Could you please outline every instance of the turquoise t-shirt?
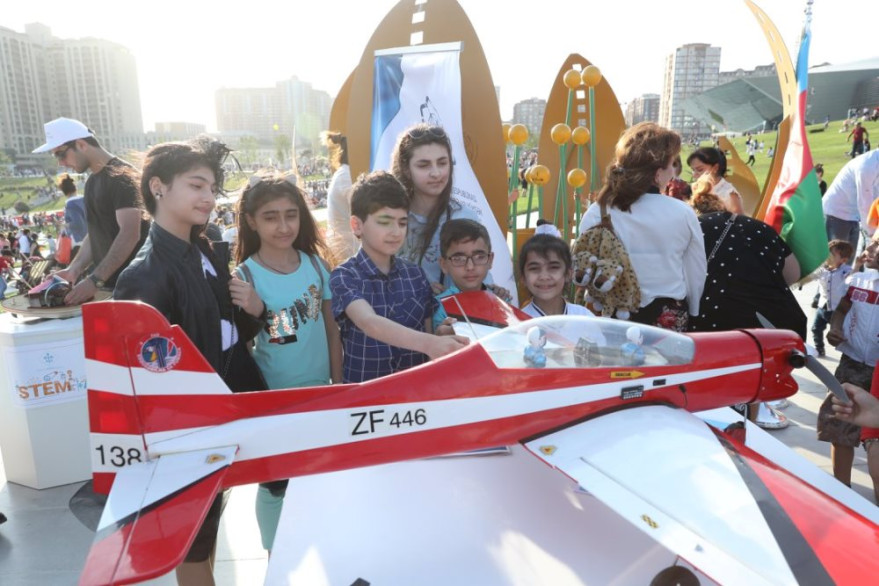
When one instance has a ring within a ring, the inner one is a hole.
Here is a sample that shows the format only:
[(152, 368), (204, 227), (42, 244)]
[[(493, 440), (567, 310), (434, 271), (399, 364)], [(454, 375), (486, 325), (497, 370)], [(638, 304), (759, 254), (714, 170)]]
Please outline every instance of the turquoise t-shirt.
[(321, 279), (308, 255), (300, 251), (300, 265), (296, 271), (285, 275), (269, 271), (250, 258), (244, 261), (252, 273), (256, 292), (266, 305), (267, 313), (266, 324), (255, 340), (253, 356), (261, 370), (270, 389), (293, 388), (329, 384), (330, 374), (329, 354), (325, 323), (321, 310), (322, 300), (330, 300), (329, 274), (319, 259), (317, 263), (323, 277), (323, 290), (321, 294)]

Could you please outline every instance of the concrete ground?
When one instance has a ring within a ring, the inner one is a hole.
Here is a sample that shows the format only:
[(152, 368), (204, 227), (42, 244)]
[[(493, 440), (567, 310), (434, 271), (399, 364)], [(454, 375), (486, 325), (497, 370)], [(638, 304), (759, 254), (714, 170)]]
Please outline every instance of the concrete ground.
[[(0, 582), (4, 586), (71, 586), (76, 584), (94, 534), (79, 522), (68, 509), (68, 501), (80, 487), (80, 483), (42, 490), (35, 490), (8, 482), (0, 466), (0, 510), (10, 519), (0, 527)], [(263, 584), (268, 558), (261, 546), (253, 509), (256, 490), (254, 485), (234, 488), (221, 525), (215, 574), (218, 585), (240, 585)], [(829, 444), (816, 441), (815, 425), (817, 410), (826, 393), (825, 389), (811, 373), (800, 371), (796, 376), (800, 384), (800, 391), (790, 399), (790, 406), (781, 412), (792, 422), (788, 428), (772, 432), (774, 436), (830, 474)], [(853, 473), (853, 489), (872, 502), (873, 498), (872, 483), (867, 473), (865, 453), (858, 448)], [(796, 294), (811, 319), (812, 312), (808, 306), (815, 289), (812, 284)], [(838, 354), (828, 346), (828, 357), (821, 359), (832, 372), (838, 361)], [(166, 586), (176, 584), (172, 574), (152, 581), (147, 584)]]

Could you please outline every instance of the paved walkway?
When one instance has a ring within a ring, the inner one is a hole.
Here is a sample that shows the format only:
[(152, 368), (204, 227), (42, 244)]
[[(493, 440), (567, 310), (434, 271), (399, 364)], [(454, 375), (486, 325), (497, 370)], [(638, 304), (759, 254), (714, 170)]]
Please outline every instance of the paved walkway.
[[(81, 483), (39, 491), (8, 483), (0, 466), (0, 509), (10, 520), (0, 527), (0, 582), (5, 586), (72, 586), (76, 583), (94, 535), (69, 512), (68, 502)], [(268, 559), (261, 547), (253, 507), (256, 492), (254, 486), (234, 488), (221, 525), (215, 574), (219, 586), (262, 584)], [(815, 440), (815, 424), (817, 411), (826, 391), (809, 372), (800, 371), (797, 375), (801, 390), (790, 400), (791, 405), (782, 412), (792, 421), (788, 428), (772, 432), (778, 439), (826, 471), (830, 472), (829, 445)], [(863, 450), (858, 449), (856, 456), (853, 485), (857, 492), (872, 502), (872, 483), (866, 471), (866, 460)], [(802, 305), (807, 307), (816, 286), (812, 285), (796, 294)], [(833, 371), (838, 360), (838, 354), (831, 350), (823, 362)], [(173, 574), (148, 582), (153, 585), (175, 585)]]

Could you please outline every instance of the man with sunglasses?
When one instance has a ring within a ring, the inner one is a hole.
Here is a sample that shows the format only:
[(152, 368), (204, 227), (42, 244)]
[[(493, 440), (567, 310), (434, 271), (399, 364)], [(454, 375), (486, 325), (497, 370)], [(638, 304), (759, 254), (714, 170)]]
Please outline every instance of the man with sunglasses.
[(119, 274), (131, 261), (145, 240), (149, 225), (139, 193), (139, 173), (129, 164), (117, 158), (102, 147), (91, 130), (78, 120), (59, 118), (45, 124), (46, 142), (32, 152), (39, 153), (51, 152), (60, 166), (70, 168), (79, 174), (89, 170), (91, 174), (86, 183), (84, 193), (88, 232), (76, 256), (68, 268), (58, 272), (58, 276), (72, 283), (84, 275), (64, 300), (69, 305), (80, 304), (93, 298), (98, 289), (107, 288), (112, 289)]

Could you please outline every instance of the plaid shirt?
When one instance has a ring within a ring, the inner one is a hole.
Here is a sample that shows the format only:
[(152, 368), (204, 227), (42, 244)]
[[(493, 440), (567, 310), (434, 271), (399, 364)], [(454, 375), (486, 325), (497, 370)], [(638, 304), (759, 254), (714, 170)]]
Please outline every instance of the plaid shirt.
[(363, 299), (372, 307), (376, 314), (409, 328), (423, 332), (426, 318), (431, 317), (437, 306), (430, 284), (419, 266), (398, 258), (393, 258), (390, 272), (386, 275), (380, 271), (362, 249), (358, 253), (333, 271), (330, 278), (333, 314), (340, 326), (344, 352), (343, 382), (361, 382), (383, 376), (421, 364), (428, 359), (424, 354), (389, 345), (368, 336), (349, 319), (344, 311), (355, 300)]

